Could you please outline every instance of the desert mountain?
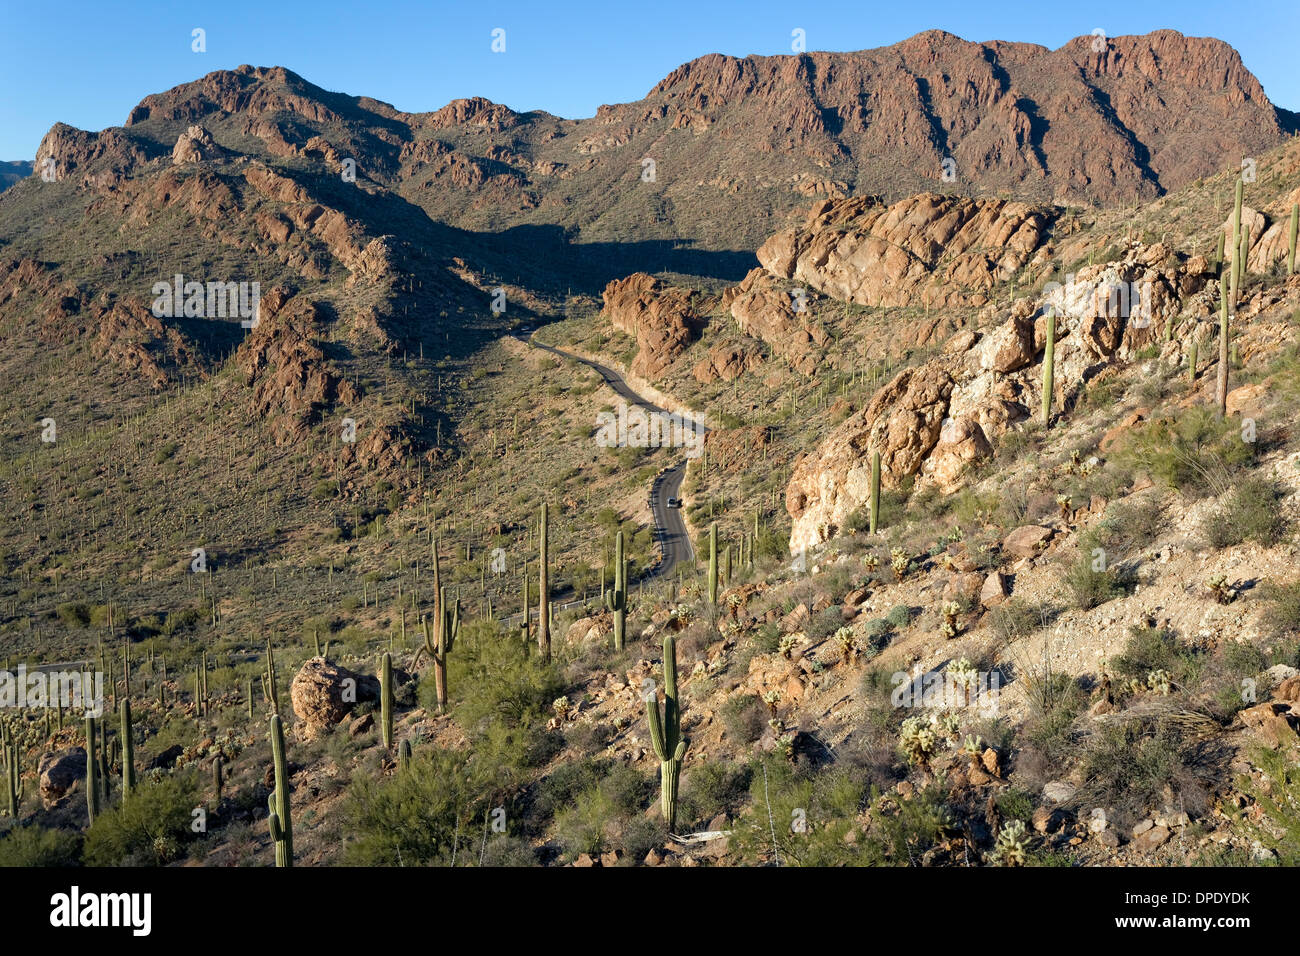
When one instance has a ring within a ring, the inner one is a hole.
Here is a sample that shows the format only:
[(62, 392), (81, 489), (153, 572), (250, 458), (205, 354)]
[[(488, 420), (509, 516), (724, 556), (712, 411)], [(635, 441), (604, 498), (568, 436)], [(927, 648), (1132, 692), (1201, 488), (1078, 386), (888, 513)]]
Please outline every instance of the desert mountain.
[[(441, 222), (486, 233), (527, 226), (532, 240), (554, 240), (569, 232), (588, 242), (691, 241), (711, 250), (754, 248), (793, 210), (812, 198), (870, 194), (893, 200), (932, 188), (1064, 204), (1106, 204), (1153, 198), (1276, 145), (1296, 124), (1296, 115), (1274, 107), (1235, 51), (1224, 42), (1167, 31), (1108, 39), (1079, 37), (1057, 50), (1021, 43), (973, 43), (933, 30), (888, 47), (855, 52), (736, 58), (713, 53), (680, 66), (637, 102), (602, 106), (591, 119), (566, 120), (541, 112), (520, 113), (480, 98), (455, 101), (434, 112), (408, 113), (372, 99), (327, 92), (285, 69), (241, 66), (148, 97), (132, 110), (120, 135), (149, 154), (170, 150), (190, 125), (203, 124), (219, 143), (261, 157), (331, 163), (353, 158), (360, 178), (383, 186)], [(644, 246), (642, 252), (671, 264), (673, 249)], [(40, 156), (67, 148), (47, 141)], [(716, 260), (736, 278), (734, 261)]]

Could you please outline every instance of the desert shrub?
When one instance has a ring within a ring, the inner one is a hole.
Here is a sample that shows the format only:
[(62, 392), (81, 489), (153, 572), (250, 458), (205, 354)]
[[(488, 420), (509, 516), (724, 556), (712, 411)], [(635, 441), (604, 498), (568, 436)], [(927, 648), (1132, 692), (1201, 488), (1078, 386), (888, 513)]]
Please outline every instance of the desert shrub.
[(1105, 558), (1099, 562), (1094, 553), (1095, 540), (1085, 534), (1080, 540), (1079, 553), (1074, 561), (1068, 564), (1063, 575), (1063, 581), (1075, 607), (1081, 610), (1089, 610), (1125, 594), (1131, 584), (1130, 578), (1118, 565), (1112, 564)]
[(865, 787), (854, 774), (834, 768), (817, 772), (795, 767), (782, 756), (765, 755), (756, 759), (751, 771), (749, 797), (753, 812), (743, 815), (734, 825), (730, 846), (747, 863), (779, 859), (783, 865), (806, 866), (850, 865), (868, 863), (864, 841), (846, 842), (845, 836), (857, 827), (857, 818), (866, 797)]
[(1158, 420), (1136, 429), (1124, 439), (1115, 455), (1121, 462), (1146, 471), (1156, 480), (1184, 494), (1199, 497), (1207, 494), (1224, 495), (1231, 489), (1234, 476), (1252, 460), (1255, 445), (1243, 441), (1237, 428), (1230, 420), (1220, 421), (1213, 409), (1195, 407), (1186, 410), (1177, 421)]
[(1257, 842), (1277, 855), (1277, 863), (1282, 866), (1300, 866), (1300, 768), (1282, 752), (1258, 748), (1251, 756), (1252, 763), (1259, 767), (1269, 784), (1261, 785), (1255, 777), (1243, 776), (1240, 780), (1241, 789), (1253, 798), (1263, 818), (1251, 817), (1243, 812), (1238, 818), (1237, 824), (1251, 842)]
[(142, 781), (130, 798), (117, 806), (101, 813), (87, 831), (85, 842), (85, 862), (93, 866), (160, 866), (181, 857), (183, 844), (191, 838), (191, 813), (199, 798), (193, 778), (188, 773)]
[(1253, 476), (1235, 486), (1225, 501), (1205, 517), (1202, 524), (1202, 530), (1210, 546), (1217, 549), (1233, 546), (1249, 541), (1268, 547), (1279, 543), (1287, 533), (1287, 522), (1281, 512), (1280, 504), (1285, 492), (1278, 483), (1268, 478)]
[(734, 741), (744, 744), (748, 744), (758, 740), (762, 735), (767, 725), (767, 712), (759, 698), (754, 694), (736, 693), (727, 699), (720, 710), (727, 733)]
[(1261, 589), (1261, 596), (1269, 605), (1266, 621), (1278, 635), (1300, 631), (1300, 580), (1281, 584), (1269, 581)]
[(1089, 740), (1080, 761), (1080, 772), (1086, 782), (1083, 791), (1087, 796), (1135, 818), (1170, 801), (1193, 814), (1201, 813), (1207, 802), (1209, 781), (1218, 770), (1216, 764), (1222, 755), (1212, 750), (1213, 745), (1204, 745), (1206, 750), (1185, 741), (1175, 732), (1161, 725), (1151, 727), (1140, 719), (1101, 725)]
[(57, 829), (49, 829), (33, 825), (13, 829), (0, 840), (0, 867), (69, 867), (78, 865), (80, 861), (82, 841), (80, 834)]
[[(476, 636), (477, 621), (462, 625), (455, 652), (449, 656), (449, 691), (459, 719), (465, 726), (472, 727), (484, 720), (501, 720), (518, 725), (529, 723), (549, 713), (552, 702), (563, 693), (564, 684), (557, 665), (542, 662), (516, 641), (501, 640), (491, 632)], [(433, 681), (423, 681), (421, 687), (421, 701), (427, 707), (432, 703)], [(495, 630), (488, 625), (481, 625), (486, 633)]]
[(405, 866), (449, 863), (457, 833), (481, 817), (467, 779), (468, 759), (466, 754), (436, 747), (419, 750), (406, 770), (380, 780), (365, 774), (355, 774), (343, 809), (344, 822), (353, 839), (345, 846), (343, 857), (348, 864), (366, 866)]
[(809, 642), (815, 642), (828, 637), (845, 624), (841, 610), (838, 605), (831, 605), (820, 612), (813, 618), (806, 631)]
[(953, 815), (947, 804), (948, 796), (946, 789), (940, 783), (930, 782), (915, 793), (911, 799), (898, 801), (889, 810), (878, 805), (871, 810), (868, 840), (864, 841), (863, 856), (874, 865), (920, 866), (925, 853), (947, 839), (954, 827)]
[(583, 853), (596, 856), (611, 848), (614, 826), (618, 815), (609, 797), (601, 787), (597, 786), (578, 793), (572, 803), (562, 808), (556, 813), (553, 830), (555, 838), (565, 852), (567, 858), (572, 859)]
[(1073, 677), (1054, 669), (1049, 663), (1038, 669), (1025, 671), (1022, 676), (1025, 696), (1029, 707), (1029, 714), (1024, 727), (1025, 737), (1041, 755), (1049, 761), (1058, 761), (1069, 752), (1073, 744), (1072, 725), (1085, 703), (1085, 695)]
[(1148, 494), (1134, 497), (1117, 503), (1108, 510), (1106, 516), (1093, 531), (1092, 538), (1096, 545), (1106, 551), (1112, 562), (1122, 560), (1137, 551), (1150, 546), (1158, 537), (1163, 527), (1163, 509), (1156, 495)]
[(990, 609), (990, 622), (995, 633), (1002, 642), (1009, 643), (1025, 638), (1044, 625), (1043, 608), (1029, 603), (1019, 598), (1012, 598)]
[(887, 614), (885, 619), (889, 625), (897, 630), (902, 630), (910, 625), (912, 618), (912, 612), (909, 606), (900, 604), (893, 607)]
[(84, 627), (89, 626), (91, 619), (91, 610), (88, 604), (75, 602), (59, 604), (55, 611), (58, 618), (64, 625)]
[(1111, 660), (1111, 667), (1120, 677), (1144, 679), (1149, 672), (1162, 669), (1173, 672), (1178, 658), (1178, 646), (1173, 633), (1165, 629), (1139, 625), (1131, 628), (1130, 635), (1123, 652)]
[(693, 765), (683, 781), (682, 790), (682, 818), (704, 824), (720, 813), (734, 814), (743, 800), (751, 784), (752, 767), (715, 760), (705, 760)]

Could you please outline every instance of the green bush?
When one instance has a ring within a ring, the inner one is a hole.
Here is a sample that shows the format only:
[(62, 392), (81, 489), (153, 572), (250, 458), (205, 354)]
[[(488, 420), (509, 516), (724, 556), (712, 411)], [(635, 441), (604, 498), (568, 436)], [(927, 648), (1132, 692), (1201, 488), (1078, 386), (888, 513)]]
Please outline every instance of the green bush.
[(1230, 420), (1219, 420), (1214, 409), (1195, 407), (1186, 410), (1177, 421), (1158, 420), (1131, 432), (1116, 451), (1116, 458), (1129, 466), (1147, 471), (1152, 478), (1187, 495), (1223, 494), (1230, 490), (1234, 477), (1253, 459), (1255, 445), (1242, 440), (1237, 426)]
[[(1085, 550), (1066, 569), (1063, 580), (1072, 598), (1075, 607), (1081, 610), (1088, 610), (1121, 596), (1126, 592), (1129, 583), (1114, 566), (1106, 566), (1101, 570), (1096, 569), (1094, 557), (1090, 550)], [(1081, 542), (1081, 550), (1086, 546)]]
[(888, 624), (895, 629), (900, 631), (908, 627), (912, 619), (912, 612), (909, 606), (900, 604), (891, 608), (885, 619)]
[(1226, 501), (1203, 519), (1202, 529), (1210, 546), (1220, 549), (1251, 541), (1265, 547), (1276, 545), (1286, 536), (1288, 525), (1280, 506), (1285, 493), (1278, 483), (1268, 478), (1254, 476), (1235, 486)]
[(80, 834), (33, 825), (13, 829), (0, 840), (0, 867), (69, 867), (79, 865), (80, 861), (82, 841)]
[(1265, 619), (1276, 635), (1300, 631), (1300, 580), (1282, 584), (1267, 582), (1261, 590), (1261, 597), (1271, 605)]
[(720, 813), (735, 814), (751, 784), (752, 768), (717, 760), (704, 760), (692, 765), (683, 782), (682, 808), (679, 812), (684, 820), (693, 820), (703, 826)]
[(418, 751), (407, 769), (379, 781), (363, 773), (354, 774), (342, 815), (352, 839), (344, 848), (343, 860), (353, 866), (401, 866), (449, 864), (458, 832), (464, 841), (471, 821), (481, 821), (481, 810), (467, 777), (469, 771), (467, 754), (439, 748)]
[(90, 866), (159, 866), (179, 858), (184, 843), (192, 838), (192, 811), (200, 800), (192, 775), (178, 774), (141, 782), (128, 800), (100, 814), (85, 835), (85, 861)]

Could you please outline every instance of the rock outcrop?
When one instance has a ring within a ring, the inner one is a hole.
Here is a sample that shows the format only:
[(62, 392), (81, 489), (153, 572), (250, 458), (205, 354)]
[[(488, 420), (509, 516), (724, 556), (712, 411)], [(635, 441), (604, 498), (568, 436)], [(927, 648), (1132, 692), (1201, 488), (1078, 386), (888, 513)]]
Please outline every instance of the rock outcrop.
[(994, 283), (1008, 280), (1043, 252), (1047, 227), (1055, 216), (1052, 209), (998, 199), (976, 199), (923, 193), (887, 206), (876, 197), (856, 197), (839, 201), (827, 200), (814, 204), (802, 226), (789, 228), (774, 235), (757, 250), (760, 263), (776, 278), (801, 282), (838, 300), (867, 306), (958, 305), (983, 306)]
[(635, 273), (623, 279), (610, 281), (604, 289), (602, 316), (610, 321), (613, 327), (634, 337), (639, 351), (631, 366), (632, 373), (647, 379), (657, 378), (698, 337), (703, 320), (693, 308), (690, 291), (668, 285), (645, 273)]
[[(815, 451), (797, 460), (786, 493), (786, 506), (793, 520), (790, 548), (794, 553), (831, 538), (869, 498), (871, 453), (880, 452), (883, 487), (896, 487), (910, 475), (950, 493), (964, 485), (969, 465), (991, 455), (996, 441), (1040, 408), (1046, 307), (1057, 313), (1054, 407), (1065, 407), (1082, 386), (1111, 365), (1132, 361), (1140, 350), (1163, 343), (1166, 326), (1186, 315), (1208, 315), (1213, 303), (1203, 290), (1211, 277), (1202, 259), (1180, 260), (1161, 244), (1131, 246), (1118, 262), (1082, 268), (1066, 286), (1050, 282), (1038, 299), (1019, 299), (999, 323), (981, 334), (969, 329), (955, 334), (935, 358), (904, 369), (879, 389), (868, 404), (832, 430)], [(1183, 337), (1162, 346), (1176, 359)]]
[(201, 125), (192, 125), (178, 138), (172, 153), (172, 165), (180, 165), (222, 158), (227, 152), (214, 140), (210, 132)]

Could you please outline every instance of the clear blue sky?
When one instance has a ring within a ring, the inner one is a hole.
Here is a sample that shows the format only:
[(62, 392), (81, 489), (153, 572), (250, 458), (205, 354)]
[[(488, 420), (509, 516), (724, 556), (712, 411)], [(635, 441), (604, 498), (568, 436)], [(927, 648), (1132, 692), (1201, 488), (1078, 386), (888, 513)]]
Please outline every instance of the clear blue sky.
[[(710, 0), (536, 0), (520, 3), (356, 0), (185, 2), (181, 0), (140, 0), (136, 2), (0, 0), (0, 159), (31, 159), (43, 134), (56, 120), (93, 131), (123, 123), (131, 108), (146, 95), (240, 63), (285, 66), (326, 89), (373, 96), (408, 111), (433, 110), (456, 97), (481, 95), (519, 110), (542, 109), (571, 118), (591, 116), (599, 104), (638, 99), (675, 66), (710, 51), (735, 55), (790, 53), (792, 29), (803, 28), (809, 50), (854, 50), (887, 45), (926, 29), (940, 28), (969, 40), (1003, 39), (1038, 43), (1053, 48), (1100, 26), (1110, 37), (1170, 27), (1189, 35), (1217, 36), (1236, 46), (1275, 104), (1300, 111), (1300, 3), (1290, 0), (1229, 4), (1199, 0), (1096, 0), (1086, 4), (926, 0), (917, 2)], [(206, 29), (207, 53), (191, 52), (191, 29)], [(506, 29), (506, 53), (491, 52), (491, 30)]]

